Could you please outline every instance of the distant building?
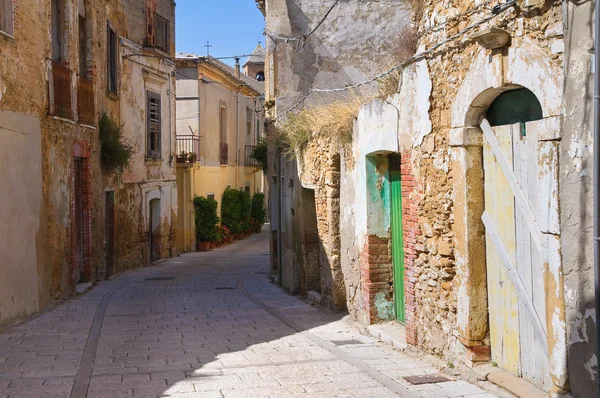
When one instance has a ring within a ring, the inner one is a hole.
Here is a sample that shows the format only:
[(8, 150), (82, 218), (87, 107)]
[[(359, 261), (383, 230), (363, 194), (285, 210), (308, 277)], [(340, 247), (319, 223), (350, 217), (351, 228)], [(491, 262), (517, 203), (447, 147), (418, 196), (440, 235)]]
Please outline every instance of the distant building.
[[(239, 61), (234, 68), (214, 58), (178, 53), (176, 61), (177, 71), (177, 179), (179, 190), (179, 225), (177, 237), (177, 246), (179, 251), (194, 251), (196, 244), (195, 228), (192, 202), (195, 195), (216, 199), (220, 203), (223, 192), (228, 188), (244, 190), (251, 193), (266, 191), (265, 180), (257, 162), (250, 155), (264, 133), (263, 92), (263, 83), (252, 76), (240, 73)], [(258, 56), (253, 57), (245, 66), (254, 70), (262, 70)]]

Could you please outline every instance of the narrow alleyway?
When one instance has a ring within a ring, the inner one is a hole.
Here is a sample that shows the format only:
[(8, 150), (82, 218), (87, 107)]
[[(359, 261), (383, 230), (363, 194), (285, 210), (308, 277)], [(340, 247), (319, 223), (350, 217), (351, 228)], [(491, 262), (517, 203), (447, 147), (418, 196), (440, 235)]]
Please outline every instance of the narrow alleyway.
[(477, 387), (461, 381), (411, 386), (401, 377), (438, 372), (430, 367), (358, 333), (337, 315), (320, 310), (286, 294), (267, 279), (268, 233), (264, 233), (216, 251), (184, 255), (156, 266), (125, 274), (103, 283), (88, 293), (59, 305), (37, 318), (0, 334), (0, 397), (88, 398), (139, 397), (374, 397), (493, 397)]

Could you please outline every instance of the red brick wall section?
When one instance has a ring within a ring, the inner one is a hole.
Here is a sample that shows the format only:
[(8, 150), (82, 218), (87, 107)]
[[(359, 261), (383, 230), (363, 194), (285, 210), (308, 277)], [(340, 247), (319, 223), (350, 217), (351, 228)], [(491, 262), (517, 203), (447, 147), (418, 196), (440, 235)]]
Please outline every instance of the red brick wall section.
[(75, 225), (76, 220), (74, 216), (75, 212), (75, 181), (74, 166), (75, 158), (82, 158), (82, 196), (83, 218), (83, 267), (82, 272), (84, 280), (91, 280), (92, 275), (91, 264), (91, 244), (92, 238), (91, 217), (90, 206), (91, 208), (90, 191), (90, 151), (88, 143), (84, 141), (76, 141), (73, 146), (72, 151), (71, 181), (70, 186), (71, 191), (70, 196), (71, 253), (72, 276), (71, 279), (72, 283), (77, 283), (74, 279), (76, 260), (76, 245), (77, 235)]
[(361, 281), (362, 281), (364, 303), (363, 308), (368, 311), (369, 324), (377, 323), (388, 319), (379, 319), (377, 308), (375, 306), (376, 295), (381, 292), (385, 293), (387, 299), (391, 301), (391, 287), (390, 283), (393, 279), (392, 269), (391, 265), (392, 261), (389, 248), (389, 239), (379, 237), (375, 235), (371, 235), (367, 237), (367, 242), (360, 256)]
[(401, 154), (401, 171), (403, 206), (403, 227), (405, 259), (405, 316), (406, 338), (408, 343), (412, 345), (418, 345), (416, 323), (416, 307), (415, 298), (416, 272), (414, 263), (418, 255), (415, 249), (417, 242), (417, 238), (421, 233), (418, 222), (418, 207), (417, 198), (424, 193), (417, 185), (416, 179), (413, 174), (411, 162), (410, 152), (406, 151)]

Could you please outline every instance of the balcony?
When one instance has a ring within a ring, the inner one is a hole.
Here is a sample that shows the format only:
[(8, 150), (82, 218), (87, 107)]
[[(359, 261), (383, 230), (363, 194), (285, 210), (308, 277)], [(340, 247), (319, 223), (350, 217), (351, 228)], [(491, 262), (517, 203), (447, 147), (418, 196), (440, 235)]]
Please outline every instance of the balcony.
[(73, 120), (72, 91), (72, 71), (68, 68), (54, 61), (51, 61), (51, 69), (49, 85), (49, 113), (54, 116)]
[(176, 143), (177, 163), (192, 163), (196, 162), (199, 156), (200, 150), (200, 137), (193, 135), (178, 135), (176, 138)]
[(83, 77), (79, 77), (78, 84), (78, 113), (79, 123), (89, 125), (91, 126), (95, 125), (95, 117), (94, 94), (94, 87), (93, 82)]
[(245, 160), (244, 162), (245, 166), (252, 167), (259, 167), (261, 166), (259, 162), (255, 159), (252, 156), (256, 147), (257, 146), (252, 146), (246, 145), (245, 148)]
[(220, 146), (220, 164), (223, 165), (228, 165), (228, 144), (226, 143), (221, 143)]

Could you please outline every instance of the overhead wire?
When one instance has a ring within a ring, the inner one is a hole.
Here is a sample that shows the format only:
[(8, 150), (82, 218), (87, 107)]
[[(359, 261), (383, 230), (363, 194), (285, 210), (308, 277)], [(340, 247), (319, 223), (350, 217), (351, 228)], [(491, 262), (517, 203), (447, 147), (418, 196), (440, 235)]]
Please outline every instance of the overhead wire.
[(278, 115), (275, 120), (280, 119), (296, 109), (313, 93), (337, 93), (359, 88), (366, 85), (373, 83), (382, 78), (401, 69), (414, 62), (420, 60), (433, 53), (441, 47), (450, 42), (462, 36), (472, 30), (494, 19), (508, 9), (516, 4), (517, 0), (507, 0), (505, 3), (497, 5), (492, 11), (492, 15), (484, 18), (468, 26), (459, 32), (438, 43), (426, 50), (414, 55), (401, 63), (367, 80), (358, 83), (347, 85), (343, 87), (328, 89), (311, 88), (292, 106), (284, 112)]
[(333, 4), (324, 15), (316, 25), (307, 33), (301, 35), (293, 36), (283, 36), (275, 34), (265, 29), (265, 35), (266, 35), (275, 40), (280, 40), (288, 42), (291, 41), (297, 41), (306, 40), (310, 36), (317, 30), (318, 30), (338, 4), (340, 0), (336, 0)]

